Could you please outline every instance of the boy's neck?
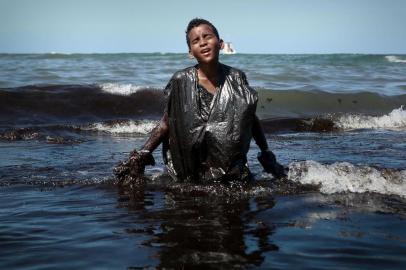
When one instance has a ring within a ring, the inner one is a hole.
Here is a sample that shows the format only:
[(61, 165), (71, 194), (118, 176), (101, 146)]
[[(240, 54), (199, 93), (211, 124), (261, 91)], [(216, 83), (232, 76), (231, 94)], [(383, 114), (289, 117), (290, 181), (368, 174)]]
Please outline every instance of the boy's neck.
[(217, 81), (217, 78), (219, 73), (218, 72), (220, 65), (218, 61), (214, 63), (199, 63), (198, 66), (198, 71), (199, 77), (203, 77), (203, 79), (207, 79), (211, 81)]

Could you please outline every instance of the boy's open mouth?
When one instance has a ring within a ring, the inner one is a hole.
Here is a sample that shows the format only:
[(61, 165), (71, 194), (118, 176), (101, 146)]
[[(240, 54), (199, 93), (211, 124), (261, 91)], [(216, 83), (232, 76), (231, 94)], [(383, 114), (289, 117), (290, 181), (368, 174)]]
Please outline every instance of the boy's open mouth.
[(212, 50), (208, 48), (201, 50), (201, 54), (206, 54), (210, 52)]

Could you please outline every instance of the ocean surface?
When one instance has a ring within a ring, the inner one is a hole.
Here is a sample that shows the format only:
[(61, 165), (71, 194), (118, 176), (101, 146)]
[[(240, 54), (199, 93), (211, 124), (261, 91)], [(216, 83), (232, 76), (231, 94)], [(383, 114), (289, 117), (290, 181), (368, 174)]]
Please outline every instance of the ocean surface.
[(158, 165), (146, 169), (147, 182), (132, 190), (125, 190), (116, 185), (111, 171), (118, 162), (143, 145), (162, 114), (165, 102), (162, 90), (175, 71), (196, 64), (185, 54), (51, 54), (0, 54), (0, 269), (406, 269), (406, 55), (365, 55), (359, 54), (307, 55), (261, 55), (249, 54), (221, 55), (221, 62), (245, 70), (250, 84), (259, 94), (257, 113), (261, 120), (270, 146), (281, 163), (289, 167), (288, 179), (276, 180), (263, 171), (256, 158), (258, 148), (253, 142), (248, 155), (249, 165), (256, 179), (254, 183), (224, 185), (216, 183), (208, 185), (174, 183), (165, 172), (160, 147), (153, 153)]

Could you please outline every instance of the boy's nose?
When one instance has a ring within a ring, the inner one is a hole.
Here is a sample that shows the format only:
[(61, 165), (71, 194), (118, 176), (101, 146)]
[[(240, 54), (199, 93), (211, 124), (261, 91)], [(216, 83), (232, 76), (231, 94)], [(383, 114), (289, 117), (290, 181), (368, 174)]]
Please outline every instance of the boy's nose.
[(201, 47), (207, 44), (207, 41), (205, 39), (201, 39), (199, 44)]

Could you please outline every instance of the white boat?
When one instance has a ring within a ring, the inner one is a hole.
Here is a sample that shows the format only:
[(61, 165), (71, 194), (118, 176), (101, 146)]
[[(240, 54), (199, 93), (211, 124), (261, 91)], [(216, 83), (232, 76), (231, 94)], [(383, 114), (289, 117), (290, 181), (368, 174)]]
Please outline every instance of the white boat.
[(233, 46), (231, 42), (224, 42), (224, 46), (223, 51), (222, 49), (223, 54), (236, 54), (236, 51)]

